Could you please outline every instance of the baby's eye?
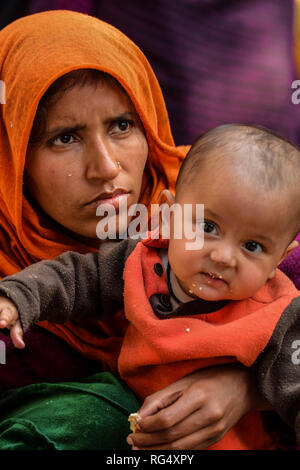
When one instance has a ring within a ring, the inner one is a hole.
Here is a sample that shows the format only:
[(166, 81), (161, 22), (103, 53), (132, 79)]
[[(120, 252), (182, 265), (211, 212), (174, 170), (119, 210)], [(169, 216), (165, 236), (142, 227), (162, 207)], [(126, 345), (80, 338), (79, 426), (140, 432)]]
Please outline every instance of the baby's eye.
[(252, 253), (259, 253), (263, 251), (263, 247), (258, 243), (254, 241), (249, 241), (244, 244), (244, 248), (248, 251)]
[(215, 224), (209, 221), (202, 221), (201, 224), (202, 228), (205, 233), (213, 234), (213, 235), (217, 234), (217, 228)]

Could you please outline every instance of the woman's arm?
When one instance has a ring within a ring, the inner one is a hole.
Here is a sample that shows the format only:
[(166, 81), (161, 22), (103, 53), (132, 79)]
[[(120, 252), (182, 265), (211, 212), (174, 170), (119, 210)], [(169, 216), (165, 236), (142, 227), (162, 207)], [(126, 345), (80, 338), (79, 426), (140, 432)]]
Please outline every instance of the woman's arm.
[(162, 390), (147, 397), (139, 412), (142, 417), (138, 424), (138, 432), (128, 435), (128, 442), (135, 449), (172, 449), (187, 450), (204, 449), (220, 440), (239, 420), (243, 415), (251, 410), (271, 409), (269, 405), (258, 393), (255, 378), (252, 374), (251, 370), (239, 364), (210, 367), (189, 375), (179, 380)]
[(288, 306), (284, 311), (268, 343), (256, 360), (254, 366), (257, 379), (258, 388), (260, 392), (268, 401), (281, 418), (295, 431), (295, 436), (298, 444), (300, 444), (300, 297), (296, 297)]

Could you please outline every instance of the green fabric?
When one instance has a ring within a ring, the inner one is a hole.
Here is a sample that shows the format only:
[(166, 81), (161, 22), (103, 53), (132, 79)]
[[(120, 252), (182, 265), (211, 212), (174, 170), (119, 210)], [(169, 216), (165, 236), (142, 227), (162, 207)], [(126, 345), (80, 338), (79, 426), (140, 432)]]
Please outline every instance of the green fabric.
[(48, 383), (34, 384), (18, 389), (11, 390), (2, 395), (0, 401), (0, 450), (125, 450), (131, 449), (126, 442), (126, 437), (130, 432), (128, 420), (128, 415), (140, 408), (140, 403), (125, 384), (107, 372), (100, 372), (77, 382)]

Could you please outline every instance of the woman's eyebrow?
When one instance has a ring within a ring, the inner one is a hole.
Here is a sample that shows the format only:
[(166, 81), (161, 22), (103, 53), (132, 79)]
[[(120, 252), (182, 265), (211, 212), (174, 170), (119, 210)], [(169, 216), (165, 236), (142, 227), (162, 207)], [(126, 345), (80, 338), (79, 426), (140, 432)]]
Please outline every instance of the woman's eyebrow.
[(58, 126), (48, 131), (46, 131), (45, 135), (48, 137), (52, 135), (58, 135), (64, 133), (71, 133), (75, 132), (79, 130), (82, 130), (86, 128), (86, 125), (77, 125), (75, 126)]
[(124, 119), (133, 119), (137, 118), (138, 114), (131, 111), (126, 111), (118, 115), (112, 116), (108, 118), (103, 122), (106, 124), (111, 122), (118, 121)]
[[(58, 135), (64, 133), (70, 133), (85, 129), (87, 125), (83, 125), (79, 124), (80, 125), (68, 126), (58, 126), (52, 129), (51, 129), (45, 133), (46, 137), (49, 137), (53, 135)], [(126, 111), (118, 115), (112, 116), (111, 116), (104, 121), (104, 124), (108, 124), (108, 123), (124, 119), (134, 119), (138, 117), (137, 113), (129, 111)]]

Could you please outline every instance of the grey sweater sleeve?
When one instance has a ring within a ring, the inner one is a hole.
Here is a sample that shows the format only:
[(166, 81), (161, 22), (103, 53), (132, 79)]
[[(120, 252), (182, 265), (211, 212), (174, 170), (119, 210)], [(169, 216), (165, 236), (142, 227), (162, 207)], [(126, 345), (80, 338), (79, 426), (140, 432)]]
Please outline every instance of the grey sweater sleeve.
[(46, 320), (57, 323), (62, 323), (72, 319), (76, 319), (88, 316), (103, 318), (114, 313), (123, 306), (123, 270), (127, 258), (135, 246), (137, 242), (129, 239), (121, 242), (107, 242), (101, 245), (98, 253), (81, 254), (74, 252), (67, 252), (51, 261), (42, 261), (32, 265), (17, 274), (3, 278), (0, 284), (0, 295), (5, 296), (14, 302), (18, 310), (23, 331), (26, 331), (31, 324), (38, 321)]
[(276, 412), (295, 430), (297, 442), (300, 443), (300, 297), (296, 297), (289, 305), (283, 313), (266, 347), (258, 357), (253, 366), (257, 377), (259, 391), (273, 407)]

